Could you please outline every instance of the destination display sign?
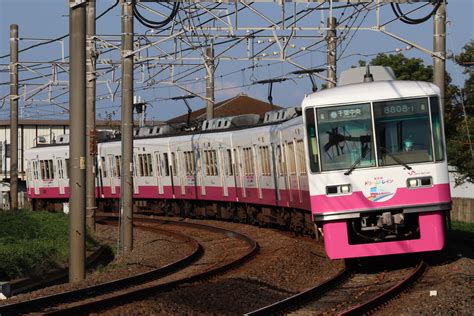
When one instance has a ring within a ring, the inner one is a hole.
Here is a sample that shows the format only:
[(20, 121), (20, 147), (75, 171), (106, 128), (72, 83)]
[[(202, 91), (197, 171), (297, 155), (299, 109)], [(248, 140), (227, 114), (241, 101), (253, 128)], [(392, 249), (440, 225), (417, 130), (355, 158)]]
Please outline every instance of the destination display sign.
[(410, 116), (428, 113), (428, 98), (419, 98), (421, 99), (401, 100), (384, 102), (374, 103), (374, 111), (375, 117), (389, 117), (406, 116)]
[(335, 107), (321, 108), (317, 109), (317, 115), (319, 123), (337, 121), (357, 120), (366, 119), (370, 119), (371, 116), (370, 111), (370, 104), (363, 104), (340, 106)]

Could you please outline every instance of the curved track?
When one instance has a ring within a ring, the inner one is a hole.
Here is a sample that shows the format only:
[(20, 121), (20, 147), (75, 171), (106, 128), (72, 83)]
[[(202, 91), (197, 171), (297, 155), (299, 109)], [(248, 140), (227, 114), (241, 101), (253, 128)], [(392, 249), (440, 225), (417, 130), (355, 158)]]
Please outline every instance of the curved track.
[[(164, 267), (135, 276), (114, 281), (78, 290), (71, 291), (55, 295), (46, 296), (14, 304), (0, 306), (0, 315), (9, 314), (20, 314), (34, 312), (53, 315), (77, 313), (86, 313), (103, 308), (122, 304), (127, 300), (139, 298), (175, 287), (181, 284), (193, 282), (204, 279), (223, 272), (244, 262), (258, 251), (258, 244), (253, 240), (242, 234), (212, 226), (183, 222), (141, 218), (135, 218), (135, 225), (141, 229), (157, 232), (174, 236), (192, 243), (194, 248), (192, 254)], [(210, 231), (224, 235), (228, 238), (235, 238), (245, 242), (249, 250), (237, 259), (210, 269), (206, 271), (172, 281), (158, 284), (160, 278), (172, 274), (192, 265), (196, 260), (199, 265), (199, 258), (203, 258), (203, 247), (195, 240), (181, 233), (171, 231), (156, 227), (156, 224), (165, 225), (176, 225), (190, 227), (197, 229)]]
[(361, 315), (377, 309), (395, 297), (410, 286), (423, 275), (427, 265), (421, 261), (416, 268), (411, 271), (392, 271), (388, 277), (386, 272), (371, 274), (355, 273), (353, 268), (347, 267), (335, 276), (321, 284), (283, 300), (248, 313), (245, 315), (263, 315), (274, 314), (307, 315), (333, 314), (346, 315)]

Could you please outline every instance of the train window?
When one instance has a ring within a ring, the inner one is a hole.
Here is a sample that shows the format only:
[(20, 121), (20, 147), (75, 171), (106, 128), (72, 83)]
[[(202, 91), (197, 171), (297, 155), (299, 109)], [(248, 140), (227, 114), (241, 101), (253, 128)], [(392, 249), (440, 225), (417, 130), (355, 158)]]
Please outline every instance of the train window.
[(261, 175), (264, 176), (270, 176), (271, 174), (270, 161), (269, 151), (269, 147), (267, 146), (260, 146), (259, 148), (259, 152), (261, 168)]
[(54, 177), (53, 160), (40, 160), (41, 175), (41, 179), (46, 180), (53, 179)]
[(442, 126), (442, 121), (440, 113), (439, 101), (438, 97), (430, 97), (430, 104), (432, 121), (433, 135), (434, 139), (434, 143), (435, 161), (442, 161), (444, 158), (444, 152)]
[(235, 176), (239, 176), (240, 172), (239, 173), (240, 165), (240, 160), (239, 153), (237, 149), (234, 149), (234, 161), (233, 168)]
[(286, 174), (286, 168), (285, 161), (282, 149), (280, 145), (277, 145), (276, 150), (276, 155), (278, 171), (279, 176), (285, 176)]
[(407, 164), (411, 163), (420, 162), (433, 161), (428, 104), (428, 98), (416, 98), (374, 103), (374, 116), (377, 144), (378, 159), (381, 166), (386, 165), (398, 165), (402, 162)]
[(121, 157), (120, 155), (116, 155), (115, 157), (114, 172), (114, 176), (117, 177), (121, 177)]
[(152, 162), (151, 154), (138, 154), (138, 172), (139, 176), (144, 177), (148, 177), (153, 175)]
[(226, 176), (233, 176), (232, 159), (232, 153), (231, 149), (227, 149), (226, 152), (226, 157), (225, 161), (226, 165), (225, 168), (226, 172)]
[(172, 168), (173, 176), (177, 176), (178, 172), (178, 167), (176, 153), (174, 152), (171, 153), (172, 164)]
[(295, 156), (294, 143), (292, 142), (288, 142), (285, 147), (286, 149), (286, 156), (288, 160), (288, 162), (287, 160), (289, 173), (291, 175), (296, 175), (296, 160)]
[(165, 174), (163, 175), (167, 176), (170, 176), (170, 172), (169, 163), (168, 153), (163, 153), (163, 164), (164, 168), (163, 169)]
[(70, 170), (70, 161), (67, 157), (65, 160), (65, 170), (64, 175), (67, 180), (69, 178)]
[(316, 127), (315, 122), (314, 109), (308, 108), (305, 112), (307, 138), (308, 142), (309, 161), (311, 172), (320, 172), (319, 163), (319, 157), (317, 144), (316, 133)]
[(304, 149), (304, 145), (303, 140), (298, 140), (296, 143), (296, 153), (297, 161), (299, 169), (300, 174), (303, 175), (307, 174), (306, 170), (306, 166)]
[(58, 178), (60, 179), (64, 179), (63, 166), (63, 162), (60, 158), (58, 161), (57, 159), (58, 167)]
[[(107, 178), (107, 173), (106, 168), (105, 157), (101, 156), (103, 157), (100, 157), (101, 161), (101, 168), (102, 176), (103, 178)], [(69, 159), (66, 159), (66, 164), (68, 170), (69, 167)]]
[(358, 104), (337, 106), (321, 108), (317, 108), (319, 150), (321, 162), (321, 170), (327, 171), (336, 170), (340, 170), (375, 166), (371, 113), (370, 104), (366, 103)]
[(195, 156), (193, 151), (187, 151), (185, 152), (184, 153), (185, 162), (186, 174), (187, 176), (191, 176), (195, 174)]
[(204, 150), (204, 161), (206, 165), (206, 173), (204, 173), (208, 176), (217, 176), (218, 174), (217, 161), (217, 155), (216, 150)]
[(40, 179), (38, 165), (38, 161), (34, 161), (33, 164), (34, 168), (33, 166), (34, 170), (34, 178), (35, 180), (39, 180)]
[(244, 160), (244, 175), (247, 176), (253, 176), (255, 168), (254, 167), (254, 161), (253, 157), (252, 148), (248, 147), (249, 148), (243, 148)]

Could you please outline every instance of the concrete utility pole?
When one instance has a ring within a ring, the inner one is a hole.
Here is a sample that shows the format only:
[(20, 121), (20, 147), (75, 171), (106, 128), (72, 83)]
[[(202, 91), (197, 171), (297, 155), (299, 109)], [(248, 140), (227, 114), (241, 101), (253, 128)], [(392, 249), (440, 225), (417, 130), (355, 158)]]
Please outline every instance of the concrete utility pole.
[(10, 207), (13, 211), (18, 209), (18, 98), (19, 100), (18, 93), (18, 25), (12, 24), (10, 27)]
[(95, 185), (96, 163), (97, 148), (95, 108), (96, 88), (96, 61), (97, 55), (94, 38), (96, 31), (96, 0), (88, 0), (86, 8), (86, 31), (87, 35), (86, 50), (86, 66), (87, 70), (86, 81), (86, 165), (86, 222), (87, 226), (91, 231), (95, 231), (95, 221), (96, 199)]
[(440, 88), (441, 92), (441, 100), (442, 108), (444, 109), (445, 81), (445, 68), (446, 46), (446, 9), (445, 4), (443, 1), (435, 13), (434, 18), (434, 27), (433, 52), (439, 56), (433, 56), (433, 82)]
[(336, 83), (337, 77), (336, 79), (337, 62), (336, 58), (337, 50), (336, 52), (337, 44), (337, 36), (336, 32), (337, 22), (335, 17), (331, 17), (327, 19), (327, 26), (329, 29), (327, 32), (327, 38), (326, 36), (327, 44), (327, 78), (329, 79), (327, 84), (328, 88), (332, 88), (336, 87)]
[(85, 279), (85, 197), (86, 142), (85, 144), (86, 128), (85, 120), (86, 112), (86, 95), (85, 91), (86, 75), (85, 58), (86, 60), (86, 49), (85, 45), (86, 39), (86, 6), (85, 2), (78, 3), (74, 0), (69, 0), (70, 11), (69, 9), (70, 33), (69, 47), (70, 55), (70, 75), (69, 79), (70, 87), (69, 99), (70, 107), (70, 146), (69, 150), (70, 154), (70, 210), (69, 217), (70, 221), (69, 234), (69, 282), (74, 283), (79, 282)]
[(207, 72), (206, 89), (206, 96), (209, 100), (207, 101), (206, 112), (206, 119), (210, 119), (214, 118), (214, 104), (215, 100), (214, 91), (214, 74), (215, 70), (214, 59), (214, 50), (213, 46), (207, 48), (206, 53), (206, 68)]
[(121, 252), (126, 253), (131, 252), (133, 248), (133, 152), (133, 97), (134, 93), (133, 88), (133, 63), (134, 65), (133, 55), (134, 25), (131, 1), (122, 0), (122, 107), (121, 116), (122, 120), (121, 125), (122, 162), (121, 189)]

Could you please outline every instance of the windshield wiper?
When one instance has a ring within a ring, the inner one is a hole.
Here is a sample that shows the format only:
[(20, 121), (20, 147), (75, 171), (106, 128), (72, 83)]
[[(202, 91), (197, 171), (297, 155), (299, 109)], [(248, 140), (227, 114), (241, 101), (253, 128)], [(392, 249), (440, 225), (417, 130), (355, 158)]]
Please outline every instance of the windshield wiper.
[(382, 147), (380, 146), (381, 151), (386, 154), (394, 160), (399, 164), (403, 166), (407, 169), (410, 170), (412, 169), (408, 164), (404, 162), (400, 159), (394, 155), (389, 152), (385, 147)]
[(366, 155), (368, 151), (368, 146), (364, 146), (366, 147), (363, 147), (362, 152), (360, 156), (352, 165), (344, 174), (346, 176), (351, 174), (352, 172), (357, 166)]

